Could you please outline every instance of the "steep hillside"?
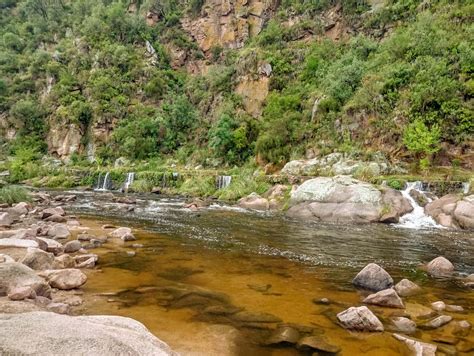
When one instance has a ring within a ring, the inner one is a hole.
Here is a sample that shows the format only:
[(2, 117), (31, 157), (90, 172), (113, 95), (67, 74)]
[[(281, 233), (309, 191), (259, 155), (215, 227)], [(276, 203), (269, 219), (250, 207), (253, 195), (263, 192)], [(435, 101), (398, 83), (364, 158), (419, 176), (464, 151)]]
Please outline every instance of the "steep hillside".
[(121, 155), (135, 161), (157, 157), (172, 157), (183, 163), (214, 167), (243, 164), (256, 159), (260, 165), (273, 164), (274, 169), (295, 158), (320, 156), (332, 152), (346, 152), (366, 158), (380, 150), (389, 160), (419, 163), (423, 169), (430, 165), (461, 165), (472, 170), (474, 166), (474, 122), (473, 107), (474, 35), (472, 22), (474, 7), (470, 1), (364, 0), (335, 1), (275, 0), (155, 0), (139, 1), (101, 0), (1, 0), (0, 5), (1, 16), (0, 67), (0, 124), (5, 154), (48, 154), (69, 161), (113, 161)]

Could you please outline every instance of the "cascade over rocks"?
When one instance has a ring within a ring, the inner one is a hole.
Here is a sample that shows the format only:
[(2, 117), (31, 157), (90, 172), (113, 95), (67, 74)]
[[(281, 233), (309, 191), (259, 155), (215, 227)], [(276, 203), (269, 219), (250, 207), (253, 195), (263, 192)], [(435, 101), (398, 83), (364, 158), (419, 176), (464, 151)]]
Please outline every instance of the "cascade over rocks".
[(70, 316), (49, 312), (31, 312), (18, 314), (0, 314), (0, 324), (2, 328), (0, 335), (0, 347), (6, 354), (67, 355), (153, 355), (159, 356), (176, 355), (166, 344), (151, 334), (144, 325), (132, 319), (118, 316)]
[(353, 280), (352, 283), (357, 287), (374, 291), (380, 291), (384, 290), (393, 286), (393, 279), (383, 268), (378, 265), (374, 263), (370, 263), (359, 272)]

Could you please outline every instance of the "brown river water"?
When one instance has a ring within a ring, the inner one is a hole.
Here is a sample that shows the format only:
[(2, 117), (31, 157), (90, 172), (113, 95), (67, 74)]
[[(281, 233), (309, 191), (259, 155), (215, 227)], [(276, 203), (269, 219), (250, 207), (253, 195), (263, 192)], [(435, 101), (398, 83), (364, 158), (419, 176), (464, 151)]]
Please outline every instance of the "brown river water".
[[(85, 314), (110, 314), (131, 317), (143, 323), (153, 333), (182, 355), (310, 355), (293, 347), (264, 346), (270, 335), (280, 324), (292, 324), (303, 335), (319, 335), (331, 344), (340, 346), (342, 355), (409, 355), (406, 346), (393, 338), (389, 328), (391, 316), (407, 313), (413, 316), (425, 313), (431, 302), (442, 300), (449, 304), (461, 305), (466, 311), (459, 313), (447, 313), (457, 320), (467, 320), (474, 325), (474, 292), (464, 287), (459, 279), (441, 280), (432, 279), (419, 269), (420, 265), (442, 254), (454, 263), (460, 277), (474, 272), (474, 246), (472, 233), (443, 230), (413, 230), (381, 225), (359, 226), (341, 226), (304, 223), (290, 220), (278, 215), (252, 213), (217, 205), (195, 212), (183, 208), (183, 199), (151, 196), (139, 196), (134, 212), (127, 212), (125, 205), (112, 203), (108, 195), (96, 193), (80, 193), (68, 212), (77, 214), (94, 235), (105, 235), (101, 227), (105, 223), (133, 227), (137, 241), (125, 242), (110, 241), (95, 251), (100, 257), (98, 268), (88, 272), (89, 278), (84, 288), (84, 303), (79, 312)], [(351, 306), (362, 305), (361, 300), (367, 294), (352, 287), (351, 281), (355, 274), (369, 262), (375, 262), (384, 267), (396, 281), (406, 277), (423, 287), (423, 294), (404, 299), (406, 310), (369, 306), (387, 327), (384, 333), (354, 333), (341, 328), (336, 321), (335, 315)], [(442, 335), (451, 335), (452, 323), (437, 330), (417, 332), (414, 336), (433, 343)], [(457, 342), (474, 344), (474, 330)], [(455, 346), (439, 343), (440, 349), (449, 354), (455, 351)], [(329, 304), (317, 303), (320, 298), (329, 298)], [(131, 247), (137, 243), (144, 246)]]

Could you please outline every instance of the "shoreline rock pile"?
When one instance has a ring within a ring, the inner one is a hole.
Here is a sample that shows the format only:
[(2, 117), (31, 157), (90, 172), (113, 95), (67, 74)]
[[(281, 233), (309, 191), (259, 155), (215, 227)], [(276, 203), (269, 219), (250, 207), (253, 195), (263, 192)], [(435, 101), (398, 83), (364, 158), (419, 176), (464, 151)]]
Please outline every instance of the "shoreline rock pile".
[(56, 196), (54, 201), (48, 194), (40, 193), (35, 195), (36, 207), (24, 202), (3, 209), (0, 213), (0, 323), (2, 330), (0, 334), (0, 349), (8, 354), (96, 354), (111, 355), (120, 354), (151, 355), (174, 355), (167, 345), (151, 334), (142, 324), (130, 318), (102, 316), (86, 316), (74, 317), (66, 315), (74, 312), (74, 308), (83, 303), (80, 289), (88, 280), (85, 269), (95, 268), (99, 256), (88, 251), (107, 242), (108, 238), (129, 241), (135, 240), (132, 230), (126, 227), (120, 227), (113, 230), (106, 236), (94, 236), (73, 216), (68, 216), (60, 204), (74, 200), (74, 195)]

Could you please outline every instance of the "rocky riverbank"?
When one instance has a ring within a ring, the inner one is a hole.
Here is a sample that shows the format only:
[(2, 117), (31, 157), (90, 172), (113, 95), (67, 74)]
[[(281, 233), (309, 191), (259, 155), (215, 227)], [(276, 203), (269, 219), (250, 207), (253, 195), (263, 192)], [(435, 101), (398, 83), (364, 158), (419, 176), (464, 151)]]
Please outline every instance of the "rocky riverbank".
[(86, 270), (94, 268), (98, 260), (98, 256), (90, 252), (110, 240), (129, 241), (135, 239), (130, 228), (124, 227), (103, 226), (103, 235), (97, 236), (91, 235), (75, 216), (67, 215), (61, 206), (75, 199), (73, 195), (56, 196), (54, 200), (47, 194), (39, 193), (34, 195), (35, 204), (19, 203), (11, 207), (4, 206), (1, 213), (0, 248), (0, 323), (2, 331), (0, 335), (0, 349), (2, 354), (67, 354), (71, 355), (90, 354), (115, 355), (119, 354), (142, 355), (171, 355), (175, 354), (166, 344), (154, 336), (140, 323), (132, 319), (116, 316), (75, 316), (76, 310), (83, 302), (81, 286), (85, 284), (88, 278)]
[(436, 223), (444, 227), (456, 229), (474, 229), (474, 195), (449, 194), (440, 198), (414, 189), (409, 192), (412, 202), (398, 190), (385, 186), (378, 186), (342, 175), (333, 177), (320, 177), (309, 179), (298, 185), (293, 185), (291, 189), (287, 186), (281, 185), (275, 185), (261, 196), (255, 192), (239, 200), (238, 205), (244, 208), (262, 211), (271, 210), (285, 210), (285, 214), (290, 217), (306, 221), (327, 222), (346, 224), (354, 223), (358, 224), (379, 222), (384, 223), (398, 223), (403, 216), (412, 212), (416, 208), (415, 203), (426, 216), (433, 218)]

